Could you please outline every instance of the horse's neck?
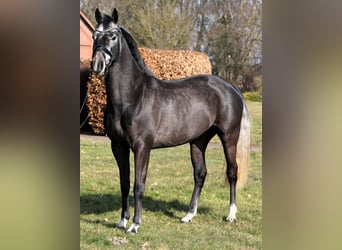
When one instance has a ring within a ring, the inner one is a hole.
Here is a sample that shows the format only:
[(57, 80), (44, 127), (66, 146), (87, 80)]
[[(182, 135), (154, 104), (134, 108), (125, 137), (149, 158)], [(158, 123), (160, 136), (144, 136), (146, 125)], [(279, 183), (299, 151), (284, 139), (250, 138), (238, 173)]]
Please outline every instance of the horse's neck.
[(143, 93), (144, 77), (143, 73), (139, 69), (130, 52), (123, 49), (118, 61), (114, 63), (109, 72), (106, 80), (107, 90), (107, 94), (110, 95), (110, 99), (113, 105), (130, 105), (137, 101), (142, 94)]

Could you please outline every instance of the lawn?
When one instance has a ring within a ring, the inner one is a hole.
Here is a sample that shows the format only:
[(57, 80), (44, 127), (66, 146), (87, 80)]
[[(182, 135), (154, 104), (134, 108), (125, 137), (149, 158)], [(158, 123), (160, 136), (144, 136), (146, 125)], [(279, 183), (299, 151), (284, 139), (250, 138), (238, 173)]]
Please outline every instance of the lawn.
[[(224, 183), (225, 162), (223, 153), (221, 148), (209, 147), (206, 156), (208, 174), (199, 205), (198, 214), (191, 223), (183, 224), (179, 222), (186, 213), (191, 196), (193, 185), (192, 167), (190, 161), (189, 146), (185, 145), (173, 148), (152, 150), (143, 205), (142, 223), (137, 235), (128, 234), (124, 231), (116, 228), (116, 224), (120, 221), (121, 203), (118, 170), (110, 149), (109, 142), (95, 142), (81, 139), (80, 146), (81, 169), (80, 176), (80, 249), (262, 249), (262, 152), (258, 150), (251, 153), (251, 162), (248, 181), (246, 187), (237, 191), (238, 221), (234, 224), (229, 224), (223, 221), (223, 217), (227, 216), (229, 203), (229, 190)], [(261, 102), (248, 102), (249, 109), (252, 115), (253, 124), (252, 131), (252, 144), (261, 146)], [(131, 216), (133, 216), (133, 176), (131, 176)], [(133, 158), (131, 153), (131, 163), (133, 163)], [(134, 172), (131, 165), (131, 172)]]

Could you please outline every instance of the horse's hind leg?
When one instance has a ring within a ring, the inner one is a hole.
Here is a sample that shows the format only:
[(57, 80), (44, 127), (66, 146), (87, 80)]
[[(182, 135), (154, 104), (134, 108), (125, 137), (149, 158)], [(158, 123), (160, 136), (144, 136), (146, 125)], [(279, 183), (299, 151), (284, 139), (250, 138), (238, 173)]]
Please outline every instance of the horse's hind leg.
[(228, 134), (223, 135), (219, 135), (222, 142), (224, 150), (224, 152), (227, 164), (227, 170), (226, 174), (229, 181), (230, 189), (230, 204), (228, 218), (227, 216), (226, 221), (231, 222), (235, 222), (236, 220), (237, 207), (235, 202), (236, 198), (236, 188), (238, 168), (236, 161), (236, 157), (237, 143), (239, 135), (239, 129), (234, 129), (236, 130)]
[(194, 141), (190, 142), (191, 152), (191, 159), (193, 167), (194, 175), (194, 188), (188, 211), (186, 216), (181, 219), (181, 222), (185, 223), (190, 222), (197, 212), (198, 203), (200, 196), (205, 180), (207, 172), (205, 160), (205, 152), (207, 145), (212, 137), (215, 135), (214, 129), (210, 129), (204, 134), (200, 137)]

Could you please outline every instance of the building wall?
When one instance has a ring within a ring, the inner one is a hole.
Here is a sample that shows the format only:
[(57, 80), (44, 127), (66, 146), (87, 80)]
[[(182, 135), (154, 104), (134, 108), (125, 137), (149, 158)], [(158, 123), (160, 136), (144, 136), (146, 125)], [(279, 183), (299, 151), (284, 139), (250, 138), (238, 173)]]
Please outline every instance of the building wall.
[(81, 17), (80, 19), (80, 59), (90, 59), (92, 54), (92, 42), (93, 44), (92, 37), (92, 32), (82, 19)]

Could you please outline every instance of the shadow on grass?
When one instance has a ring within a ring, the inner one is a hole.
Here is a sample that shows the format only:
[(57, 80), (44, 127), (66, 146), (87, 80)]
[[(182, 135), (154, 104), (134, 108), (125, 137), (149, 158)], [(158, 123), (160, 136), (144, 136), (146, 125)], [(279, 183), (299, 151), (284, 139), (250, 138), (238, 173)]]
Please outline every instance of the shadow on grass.
[[(107, 212), (116, 211), (121, 211), (121, 195), (109, 194), (88, 194), (80, 196), (80, 214), (99, 214)], [(161, 212), (167, 216), (171, 218), (180, 218), (173, 213), (176, 211), (180, 211), (186, 213), (188, 209), (188, 204), (182, 203), (177, 200), (167, 201), (162, 200), (158, 199), (154, 199), (148, 196), (143, 198), (143, 210), (154, 212)], [(207, 213), (211, 211), (211, 208), (198, 206), (198, 213)], [(130, 196), (131, 206), (133, 205), (134, 201), (133, 197)], [(99, 223), (99, 221), (93, 221), (93, 223)], [(132, 206), (131, 208), (131, 214), (132, 212)], [(130, 215), (133, 216), (133, 214)]]

